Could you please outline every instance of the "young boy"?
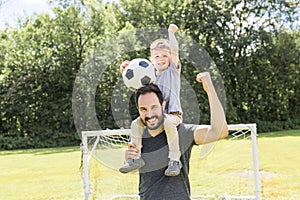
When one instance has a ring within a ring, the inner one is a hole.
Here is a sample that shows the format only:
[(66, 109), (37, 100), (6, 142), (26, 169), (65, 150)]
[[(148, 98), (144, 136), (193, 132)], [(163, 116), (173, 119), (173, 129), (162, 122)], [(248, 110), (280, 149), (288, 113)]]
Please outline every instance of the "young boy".
[[(182, 110), (180, 102), (180, 78), (181, 66), (178, 53), (178, 43), (174, 34), (179, 28), (175, 25), (170, 23), (168, 30), (169, 41), (165, 39), (159, 39), (154, 41), (150, 46), (150, 60), (155, 67), (157, 76), (156, 83), (162, 92), (165, 102), (164, 119), (163, 123), (167, 138), (169, 149), (169, 160), (168, 167), (165, 171), (165, 176), (179, 176), (182, 165), (180, 159), (181, 154), (180, 152), (177, 128), (178, 124), (182, 122)], [(146, 125), (138, 118), (131, 123), (131, 141), (139, 150), (141, 153), (141, 147), (142, 135)], [(120, 172), (125, 173), (138, 169), (144, 166), (145, 164), (144, 160), (139, 156), (138, 158), (128, 159), (127, 163), (119, 169)], [(120, 71), (123, 72), (125, 68), (129, 65), (130, 61), (124, 61), (120, 67)], [(156, 116), (152, 116), (149, 112), (147, 121), (151, 124), (151, 120), (155, 125)], [(144, 110), (139, 110), (140, 114)], [(148, 126), (148, 128), (157, 128)]]

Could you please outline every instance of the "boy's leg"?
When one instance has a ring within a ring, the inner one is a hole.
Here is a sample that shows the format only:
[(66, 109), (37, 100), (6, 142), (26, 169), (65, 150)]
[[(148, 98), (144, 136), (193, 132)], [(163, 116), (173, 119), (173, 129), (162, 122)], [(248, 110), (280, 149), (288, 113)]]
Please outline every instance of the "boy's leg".
[(168, 167), (166, 171), (165, 170), (165, 175), (170, 176), (177, 176), (180, 172), (181, 166), (180, 157), (181, 155), (179, 145), (179, 137), (177, 129), (178, 124), (182, 122), (182, 118), (181, 115), (177, 114), (165, 114), (164, 123), (164, 127), (167, 137), (168, 144), (169, 148), (169, 159), (170, 159)]
[[(140, 153), (141, 151), (142, 135), (145, 128), (145, 127), (141, 121), (140, 118), (138, 118), (134, 120), (131, 125), (131, 132), (130, 134), (131, 142), (136, 145), (136, 146), (139, 150)], [(119, 169), (119, 171), (123, 173), (127, 173), (140, 168), (144, 166), (145, 164), (144, 160), (141, 157), (139, 153), (139, 156), (136, 158), (131, 158), (127, 160), (126, 164)]]
[[(140, 151), (138, 152), (141, 153), (142, 137), (143, 132), (145, 128), (145, 126), (142, 122), (139, 116), (138, 118), (134, 120), (131, 124), (131, 131), (130, 135), (131, 143), (135, 144), (136, 148)], [(137, 158), (141, 157), (140, 156), (140, 153), (139, 156)]]
[(181, 117), (176, 115), (170, 114), (165, 114), (164, 123), (164, 129), (166, 133), (167, 137), (167, 140), (169, 148), (169, 159), (171, 160), (175, 160), (179, 161), (181, 155), (179, 145), (179, 138), (178, 134), (177, 127), (182, 121)]

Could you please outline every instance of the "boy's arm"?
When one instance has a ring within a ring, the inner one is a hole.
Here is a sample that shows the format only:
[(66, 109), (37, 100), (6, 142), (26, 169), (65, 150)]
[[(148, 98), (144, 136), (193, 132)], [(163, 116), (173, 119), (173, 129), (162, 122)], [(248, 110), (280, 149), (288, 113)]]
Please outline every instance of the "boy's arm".
[(210, 74), (208, 72), (204, 72), (197, 75), (197, 79), (195, 79), (199, 82), (202, 82), (204, 90), (206, 91), (209, 100), (210, 112), (210, 124), (212, 125), (199, 125), (194, 132), (194, 139), (196, 144), (204, 144), (208, 143), (224, 138), (228, 136), (228, 128), (224, 111), (220, 101), (216, 93), (215, 89), (211, 80)]
[(119, 68), (120, 72), (123, 73), (123, 72), (128, 65), (129, 65), (130, 61), (126, 60), (122, 62)]
[(168, 30), (169, 40), (171, 52), (171, 57), (172, 61), (174, 64), (177, 69), (179, 66), (179, 46), (175, 36), (175, 32), (179, 31), (178, 30), (178, 27), (174, 24), (170, 24)]

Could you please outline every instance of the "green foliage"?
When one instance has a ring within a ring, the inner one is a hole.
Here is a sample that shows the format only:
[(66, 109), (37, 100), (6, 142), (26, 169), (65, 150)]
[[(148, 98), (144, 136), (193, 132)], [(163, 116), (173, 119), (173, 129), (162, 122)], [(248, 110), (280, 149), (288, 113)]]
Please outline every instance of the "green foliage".
[[(85, 21), (85, 15), (91, 16), (87, 13), (82, 13), (80, 9), (72, 5), (65, 9), (57, 7), (54, 10), (56, 17), (52, 18), (48, 15), (41, 15), (33, 22), (29, 22), (19, 29), (8, 30), (2, 34), (2, 38), (7, 38), (5, 45), (5, 59), (1, 64), (1, 68), (3, 75), (1, 75), (1, 132), (7, 135), (5, 137), (11, 145), (3, 148), (24, 148), (54, 146), (71, 145), (78, 144), (79, 138), (73, 136), (75, 129), (72, 117), (72, 89), (76, 74), (79, 69), (85, 55), (87, 48), (93, 46), (97, 40), (97, 34), (103, 34), (104, 30), (98, 30), (94, 32), (98, 27)], [(26, 141), (21, 145), (16, 145), (13, 141), (16, 137)], [(100, 25), (105, 20), (98, 16), (97, 20)], [(37, 127), (44, 127), (39, 131)], [(31, 143), (27, 142), (32, 140), (36, 141)], [(39, 133), (44, 137), (38, 137)], [(60, 140), (55, 141), (58, 136)]]
[[(228, 107), (227, 112), (227, 118), (229, 123), (252, 122), (264, 122), (257, 127), (264, 129), (265, 122), (271, 122), (266, 129), (275, 130), (280, 130), (286, 126), (282, 126), (272, 125), (274, 120), (284, 122), (292, 118), (299, 118), (299, 115), (293, 110), (298, 110), (299, 106), (296, 102), (299, 97), (296, 91), (298, 90), (295, 84), (299, 84), (296, 76), (299, 76), (299, 46), (296, 42), (299, 37), (299, 30), (289, 31), (276, 28), (279, 24), (286, 23), (278, 14), (277, 7), (282, 8), (283, 12), (291, 14), (295, 11), (293, 6), (280, 3), (268, 2), (263, 3), (259, 6), (253, 1), (248, 2), (242, 1), (215, 1), (203, 2), (191, 1), (186, 7), (184, 22), (185, 26), (184, 28), (193, 38), (204, 46), (213, 58), (217, 65), (222, 75), (226, 90)], [(268, 12), (270, 16), (275, 16), (274, 20), (266, 20), (264, 12)], [(249, 18), (256, 21), (252, 23), (247, 21)], [(291, 18), (290, 25), (295, 20)], [(295, 128), (295, 124), (288, 128)], [(261, 22), (260, 26), (256, 25)]]
[[(226, 92), (226, 102), (222, 102), (226, 108), (227, 119), (229, 123), (257, 123), (260, 132), (295, 128), (300, 126), (299, 58), (300, 50), (299, 28), (297, 14), (300, 5), (283, 1), (230, 1), (224, 0), (204, 1), (184, 0), (168, 1), (122, 0), (117, 3), (105, 3), (96, 0), (74, 1), (53, 0), (53, 15), (43, 14), (20, 21), (19, 28), (0, 30), (0, 149), (28, 148), (70, 145), (79, 143), (78, 130), (129, 127), (131, 118), (135, 118), (138, 114), (134, 104), (133, 93), (124, 88), (116, 89), (115, 85), (121, 83), (121, 76), (118, 68), (123, 60), (150, 56), (147, 47), (154, 34), (149, 28), (149, 35), (139, 36), (148, 42), (142, 42), (126, 32), (152, 27), (167, 28), (170, 23), (177, 24), (181, 33), (190, 36), (192, 41), (180, 41), (180, 53), (198, 57), (199, 48), (189, 50), (189, 42), (196, 42), (207, 51), (217, 67), (217, 71), (206, 66), (199, 66), (205, 70), (210, 70), (211, 74), (219, 73), (221, 77), (214, 78), (215, 85), (224, 84)], [(197, 94), (202, 123), (209, 123), (209, 111), (206, 94), (202, 91), (201, 84), (194, 82), (197, 71), (192, 67), (198, 64), (182, 59), (183, 69), (182, 73), (187, 82)], [(120, 108), (111, 105), (127, 99), (130, 109), (129, 114)], [(93, 69), (86, 67), (85, 58), (90, 55), (95, 55)], [(193, 118), (195, 113), (188, 111), (187, 116)], [(81, 87), (75, 88), (78, 76)], [(135, 50), (135, 46), (141, 46), (143, 50)], [(72, 96), (74, 90), (80, 91), (77, 95)], [(82, 122), (78, 127), (73, 120)], [(91, 116), (95, 109), (97, 116)], [(73, 103), (75, 98), (80, 104)], [(133, 50), (124, 52), (124, 48)], [(92, 102), (85, 106), (83, 102)], [(79, 115), (74, 117), (74, 110)], [(216, 88), (223, 92), (224, 88)], [(90, 86), (92, 82), (96, 88)], [(117, 113), (117, 117), (111, 113)]]

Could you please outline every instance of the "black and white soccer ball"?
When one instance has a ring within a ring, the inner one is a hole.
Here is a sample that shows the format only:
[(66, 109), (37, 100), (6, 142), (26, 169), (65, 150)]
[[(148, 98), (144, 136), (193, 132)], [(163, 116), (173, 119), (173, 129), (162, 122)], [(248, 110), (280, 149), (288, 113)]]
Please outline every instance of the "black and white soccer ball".
[(154, 83), (156, 80), (155, 69), (153, 65), (147, 59), (138, 58), (134, 59), (133, 59), (125, 69), (122, 74), (123, 80), (125, 84), (128, 88), (132, 90), (136, 90), (144, 85), (151, 84), (149, 83)]

